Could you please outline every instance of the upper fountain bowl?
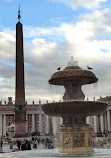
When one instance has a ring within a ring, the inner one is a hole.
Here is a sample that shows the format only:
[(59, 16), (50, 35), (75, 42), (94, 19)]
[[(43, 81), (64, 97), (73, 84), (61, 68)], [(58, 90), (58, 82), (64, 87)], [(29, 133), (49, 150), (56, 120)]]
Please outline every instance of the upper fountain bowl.
[(98, 80), (94, 74), (94, 73), (88, 70), (84, 70), (82, 69), (78, 66), (69, 66), (67, 67), (62, 71), (55, 72), (51, 77), (49, 81), (50, 84), (57, 85), (63, 85), (67, 82), (65, 81), (72, 81), (74, 84), (74, 82), (77, 83), (81, 83), (82, 85), (94, 83), (98, 81)]
[(107, 106), (107, 104), (102, 102), (92, 101), (66, 101), (64, 102), (59, 102), (49, 103), (42, 105), (42, 108), (45, 113), (46, 114), (52, 116), (57, 116), (62, 117), (64, 115), (80, 115), (88, 117), (86, 116), (92, 116), (99, 115), (105, 111)]

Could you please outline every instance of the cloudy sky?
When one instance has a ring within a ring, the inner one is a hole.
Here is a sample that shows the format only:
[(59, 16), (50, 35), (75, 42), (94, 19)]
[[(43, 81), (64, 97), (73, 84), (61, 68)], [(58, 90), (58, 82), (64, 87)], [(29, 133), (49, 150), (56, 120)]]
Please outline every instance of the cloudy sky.
[(72, 55), (78, 62), (80, 67), (87, 70), (87, 65), (93, 68), (93, 71), (99, 80), (98, 84), (94, 84), (82, 87), (85, 95), (92, 101), (94, 96), (98, 99), (101, 95), (103, 97), (111, 95), (111, 27), (111, 0), (0, 0), (0, 100), (7, 100), (8, 96), (12, 96), (15, 100), (15, 43), (16, 27), (19, 3), (20, 3), (21, 13), (21, 23), (23, 24), (24, 38), (24, 46), (25, 68), (25, 81), (26, 95), (26, 99), (30, 104), (34, 99), (36, 104), (40, 99), (43, 103), (47, 100), (51, 101), (56, 100), (56, 101), (61, 100), (64, 92), (64, 88), (60, 87), (51, 86), (47, 83), (53, 73), (56, 72), (59, 65), (63, 70), (66, 66)]

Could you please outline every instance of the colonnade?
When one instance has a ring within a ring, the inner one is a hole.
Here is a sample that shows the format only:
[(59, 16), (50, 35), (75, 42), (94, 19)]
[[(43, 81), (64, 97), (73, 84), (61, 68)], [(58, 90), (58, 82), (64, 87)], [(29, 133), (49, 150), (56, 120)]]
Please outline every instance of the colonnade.
[[(43, 125), (42, 118), (42, 114), (37, 114), (38, 115), (39, 115), (38, 126), (36, 129), (37, 124), (36, 123), (36, 114), (32, 114), (31, 113), (32, 117), (32, 121), (31, 130), (30, 132), (35, 132), (37, 128), (38, 133), (39, 132), (42, 133), (43, 131)], [(6, 117), (10, 115), (10, 114), (8, 114), (8, 111), (7, 114), (0, 114), (0, 136), (3, 135), (1, 136), (6, 135), (8, 127), (10, 126), (8, 125), (7, 125), (6, 121)], [(29, 133), (29, 128), (28, 119), (28, 113), (26, 116), (26, 132)], [(15, 117), (14, 114), (12, 114), (11, 115), (13, 115), (13, 117)], [(12, 122), (10, 123), (15, 123), (13, 122)], [(7, 121), (9, 121), (8, 119)]]
[[(32, 132), (40, 132), (42, 134), (50, 134), (52, 128), (52, 131), (55, 136), (58, 132), (59, 125), (62, 123), (62, 119), (60, 118), (52, 117), (48, 116), (43, 113), (39, 113), (39, 114), (31, 112), (26, 114), (26, 131), (27, 133)], [(98, 116), (90, 116), (86, 118), (86, 122), (91, 125), (94, 130), (94, 132), (96, 135), (99, 131), (100, 132), (103, 134), (109, 132), (111, 132), (111, 109), (107, 109), (104, 113)], [(7, 129), (7, 121), (6, 119), (8, 115), (13, 115), (14, 117), (14, 113), (12, 114), (8, 113), (2, 114), (0, 114), (0, 135), (6, 135)], [(32, 120), (30, 132), (29, 129), (28, 115), (31, 115)], [(37, 119), (38, 116), (38, 121)]]
[(0, 135), (6, 135), (6, 115), (4, 114), (5, 115), (0, 115)]
[(94, 131), (97, 135), (98, 132), (102, 132), (102, 134), (106, 133), (111, 132), (111, 110), (109, 109), (107, 109), (104, 113), (98, 116), (90, 116), (86, 118), (86, 122), (92, 126), (94, 130)]

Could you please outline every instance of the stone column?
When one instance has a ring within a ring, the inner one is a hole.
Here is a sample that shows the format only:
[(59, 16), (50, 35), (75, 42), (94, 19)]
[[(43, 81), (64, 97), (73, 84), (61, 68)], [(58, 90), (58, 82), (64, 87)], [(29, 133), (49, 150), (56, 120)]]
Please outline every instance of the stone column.
[(92, 120), (93, 117), (92, 116), (88, 116), (86, 119), (86, 123), (90, 125), (91, 126), (93, 126), (93, 121), (92, 123), (93, 119)]
[(90, 117), (89, 115), (86, 119), (86, 123), (89, 124), (90, 124)]
[(105, 111), (104, 115), (105, 125), (104, 123), (105, 127), (105, 131), (107, 132), (108, 131), (108, 127), (107, 116), (107, 111)]
[(42, 133), (43, 132), (42, 125), (42, 115), (40, 113), (39, 118), (39, 132)]
[(2, 115), (0, 115), (0, 136), (2, 136)]
[(53, 130), (53, 135), (56, 135), (57, 131), (57, 118), (55, 117), (51, 118), (53, 119), (53, 124), (52, 122)]
[(103, 119), (103, 115), (101, 115), (100, 118), (100, 123), (101, 131), (103, 134), (104, 130), (104, 126)]
[(28, 133), (28, 114), (26, 114), (26, 133)]
[(50, 116), (46, 115), (46, 125), (45, 129), (47, 134), (49, 134), (50, 130), (49, 132), (49, 117)]
[(63, 119), (64, 118), (60, 117), (60, 125), (64, 124), (63, 123)]
[(6, 135), (6, 115), (4, 115), (3, 119), (4, 117), (3, 122), (3, 135)]
[(90, 124), (93, 129), (94, 127), (94, 117), (92, 116), (90, 116)]
[(111, 131), (111, 130), (110, 123), (111, 125), (110, 118), (110, 112), (111, 111), (107, 110), (107, 119), (108, 127), (108, 131)]
[(32, 132), (35, 132), (35, 116), (36, 115), (32, 114)]
[(97, 116), (94, 116), (94, 130), (96, 134), (97, 132)]

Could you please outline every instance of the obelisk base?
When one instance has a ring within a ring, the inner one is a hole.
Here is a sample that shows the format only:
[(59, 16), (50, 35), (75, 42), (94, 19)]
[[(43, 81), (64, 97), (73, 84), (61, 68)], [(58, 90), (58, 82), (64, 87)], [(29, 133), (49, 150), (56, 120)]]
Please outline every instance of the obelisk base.
[(79, 154), (88, 153), (92, 153), (94, 152), (93, 148), (92, 133), (92, 129), (91, 127), (87, 125), (83, 126), (77, 125), (78, 126), (70, 127), (60, 127), (59, 132), (59, 152), (62, 153)]
[(15, 125), (15, 136), (13, 137), (17, 138), (26, 137), (26, 122), (16, 122)]

